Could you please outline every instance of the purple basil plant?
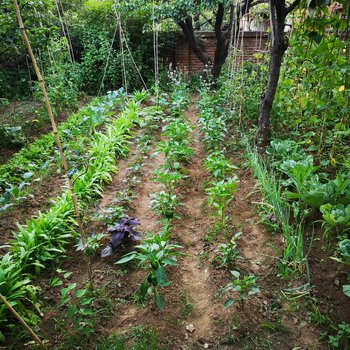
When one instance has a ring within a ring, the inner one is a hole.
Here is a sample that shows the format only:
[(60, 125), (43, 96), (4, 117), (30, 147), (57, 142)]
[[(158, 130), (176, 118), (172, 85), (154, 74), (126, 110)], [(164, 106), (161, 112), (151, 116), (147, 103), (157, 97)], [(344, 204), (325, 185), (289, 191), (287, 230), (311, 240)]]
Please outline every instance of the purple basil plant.
[(103, 249), (101, 253), (101, 257), (107, 257), (112, 255), (114, 249), (126, 239), (129, 239), (133, 241), (141, 241), (141, 234), (133, 229), (141, 224), (138, 219), (129, 217), (130, 216), (126, 216), (120, 220), (118, 224), (114, 226), (107, 229), (107, 230), (111, 235), (110, 241), (108, 245)]

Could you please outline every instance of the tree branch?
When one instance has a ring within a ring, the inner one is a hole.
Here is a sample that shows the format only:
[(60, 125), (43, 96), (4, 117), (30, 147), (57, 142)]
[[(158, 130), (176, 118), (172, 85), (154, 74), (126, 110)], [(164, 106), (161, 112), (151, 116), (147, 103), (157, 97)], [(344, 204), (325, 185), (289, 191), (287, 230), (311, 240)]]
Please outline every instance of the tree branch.
[(294, 0), (294, 2), (289, 5), (289, 6), (285, 8), (286, 13), (288, 14), (294, 10), (301, 2), (301, 0)]
[(268, 3), (268, 0), (254, 0), (256, 1), (252, 1), (249, 5), (249, 8), (251, 8), (259, 4)]
[(195, 53), (200, 61), (204, 64), (207, 64), (211, 61), (200, 45), (198, 40), (195, 34), (192, 22), (192, 18), (190, 17), (186, 17), (186, 19), (179, 22), (178, 23), (182, 30), (191, 48)]
[(218, 6), (218, 11), (217, 9), (215, 24), (214, 28), (215, 34), (217, 38), (222, 40), (222, 26), (224, 14), (224, 6), (221, 2)]

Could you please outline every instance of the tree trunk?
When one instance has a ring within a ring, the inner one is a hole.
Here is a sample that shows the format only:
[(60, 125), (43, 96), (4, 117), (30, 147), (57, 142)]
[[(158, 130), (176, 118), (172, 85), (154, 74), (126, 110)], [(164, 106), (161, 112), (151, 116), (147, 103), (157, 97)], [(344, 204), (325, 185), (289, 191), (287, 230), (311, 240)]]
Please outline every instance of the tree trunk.
[(288, 47), (288, 42), (284, 35), (285, 20), (286, 18), (287, 12), (276, 7), (274, 1), (270, 1), (270, 11), (272, 34), (272, 42), (270, 50), (270, 58), (268, 76), (268, 81), (265, 93), (261, 97), (260, 109), (259, 116), (257, 140), (259, 145), (264, 148), (267, 146), (270, 134), (270, 116), (278, 84), (283, 57), (285, 52)]

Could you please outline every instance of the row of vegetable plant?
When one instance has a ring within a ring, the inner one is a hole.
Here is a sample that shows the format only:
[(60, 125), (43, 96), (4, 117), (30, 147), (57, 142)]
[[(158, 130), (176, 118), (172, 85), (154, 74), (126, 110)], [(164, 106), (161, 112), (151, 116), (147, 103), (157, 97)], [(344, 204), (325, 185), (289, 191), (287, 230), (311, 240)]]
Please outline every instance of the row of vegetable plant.
[(159, 233), (155, 234), (148, 232), (146, 237), (140, 245), (136, 246), (136, 250), (127, 254), (116, 263), (121, 264), (134, 260), (137, 261), (139, 267), (146, 270), (147, 274), (136, 295), (136, 299), (142, 303), (149, 297), (153, 297), (156, 304), (160, 310), (164, 310), (165, 306), (165, 297), (160, 293), (160, 289), (168, 286), (172, 283), (168, 280), (166, 266), (177, 266), (177, 257), (181, 254), (179, 250), (181, 246), (170, 243), (171, 226), (171, 222), (175, 219), (180, 217), (177, 213), (176, 209), (181, 203), (175, 190), (181, 180), (185, 178), (185, 170), (184, 166), (189, 163), (193, 152), (190, 146), (190, 134), (192, 127), (183, 114), (183, 110), (187, 107), (188, 101), (188, 97), (184, 84), (177, 84), (173, 92), (169, 103), (161, 102), (167, 106), (169, 116), (163, 115), (163, 120), (165, 123), (161, 136), (162, 140), (158, 142), (155, 154), (162, 153), (166, 159), (165, 163), (159, 167), (154, 171), (155, 176), (154, 181), (158, 182), (164, 188), (159, 192), (151, 194), (151, 198), (152, 208), (159, 217), (162, 227)]
[(214, 230), (215, 235), (223, 232), (226, 237), (230, 237), (230, 241), (227, 243), (220, 244), (216, 251), (216, 255), (213, 262), (219, 262), (219, 266), (230, 270), (230, 275), (234, 279), (223, 288), (223, 293), (233, 293), (238, 296), (226, 298), (225, 307), (230, 307), (237, 299), (242, 307), (249, 296), (259, 292), (259, 288), (256, 283), (257, 277), (252, 274), (243, 277), (239, 271), (231, 269), (240, 257), (236, 240), (240, 237), (241, 232), (236, 232), (231, 238), (231, 234), (233, 227), (228, 223), (227, 208), (228, 204), (233, 200), (239, 185), (239, 181), (236, 171), (238, 168), (232, 164), (230, 159), (226, 156), (227, 150), (225, 146), (227, 140), (229, 125), (231, 119), (227, 109), (224, 108), (224, 102), (220, 93), (212, 93), (204, 88), (201, 93), (201, 99), (198, 103), (200, 108), (199, 121), (204, 141), (208, 155), (204, 164), (212, 179), (208, 184), (206, 191), (208, 195), (208, 203), (214, 210), (214, 215), (217, 219)]
[[(61, 161), (57, 150), (55, 146), (54, 134), (50, 133), (42, 136), (34, 142), (23, 148), (12, 158), (6, 163), (0, 166), (0, 212), (4, 211), (9, 208), (19, 203), (27, 197), (31, 197), (31, 184), (39, 182), (51, 175), (53, 171), (53, 166), (58, 163), (58, 172), (61, 172)], [(96, 98), (92, 102), (70, 117), (58, 127), (59, 136), (65, 146), (64, 150), (71, 168), (75, 171), (78, 160), (82, 158), (86, 152), (85, 148), (88, 147), (87, 141), (94, 132), (108, 123), (114, 114), (115, 107), (119, 109), (126, 102), (126, 96), (122, 89), (110, 93), (103, 97)]]
[[(19, 230), (14, 234), (14, 238), (9, 245), (9, 252), (3, 257), (0, 267), (0, 293), (10, 301), (12, 305), (28, 323), (35, 324), (38, 320), (37, 313), (27, 306), (32, 305), (39, 311), (40, 303), (38, 297), (38, 288), (33, 285), (34, 274), (53, 265), (64, 256), (66, 247), (77, 234), (72, 201), (70, 191), (66, 190), (63, 195), (58, 197), (49, 211), (45, 213), (39, 213), (36, 218), (27, 221), (26, 225), (19, 225)], [(90, 160), (88, 166), (72, 175), (75, 191), (78, 196), (81, 212), (85, 211), (94, 198), (101, 196), (104, 183), (111, 181), (113, 173), (117, 172), (116, 157), (124, 155), (128, 152), (128, 143), (133, 125), (139, 120), (140, 104), (134, 100), (131, 100), (117, 118), (110, 122), (106, 127), (105, 132), (97, 132), (90, 137), (90, 146), (87, 152)], [(5, 306), (1, 304), (0, 313), (0, 326), (9, 329), (16, 327), (16, 323), (11, 318)], [(3, 332), (0, 338), (4, 338)]]

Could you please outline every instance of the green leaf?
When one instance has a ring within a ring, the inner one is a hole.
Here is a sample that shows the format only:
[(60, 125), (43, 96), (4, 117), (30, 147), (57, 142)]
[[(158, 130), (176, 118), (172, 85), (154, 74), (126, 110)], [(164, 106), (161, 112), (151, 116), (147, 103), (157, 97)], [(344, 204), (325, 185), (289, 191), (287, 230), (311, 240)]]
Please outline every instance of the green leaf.
[(156, 271), (155, 273), (158, 285), (162, 287), (169, 285), (169, 283), (166, 278), (166, 271), (164, 267), (163, 266), (159, 266)]
[(128, 262), (134, 259), (137, 255), (136, 253), (131, 253), (133, 254), (128, 254), (123, 257), (116, 262), (116, 264), (123, 264)]
[(159, 294), (157, 294), (155, 298), (155, 301), (157, 306), (160, 311), (163, 311), (165, 307), (165, 300), (163, 296)]
[(343, 285), (343, 293), (348, 297), (350, 297), (350, 285)]
[(63, 284), (63, 282), (60, 278), (56, 277), (55, 277), (51, 279), (50, 284), (53, 287), (59, 286)]
[(75, 295), (78, 299), (79, 298), (83, 297), (86, 293), (87, 291), (87, 289), (81, 289), (77, 291), (76, 290)]
[(234, 304), (234, 300), (230, 298), (229, 300), (228, 298), (225, 302), (224, 307), (227, 308), (228, 308)]

